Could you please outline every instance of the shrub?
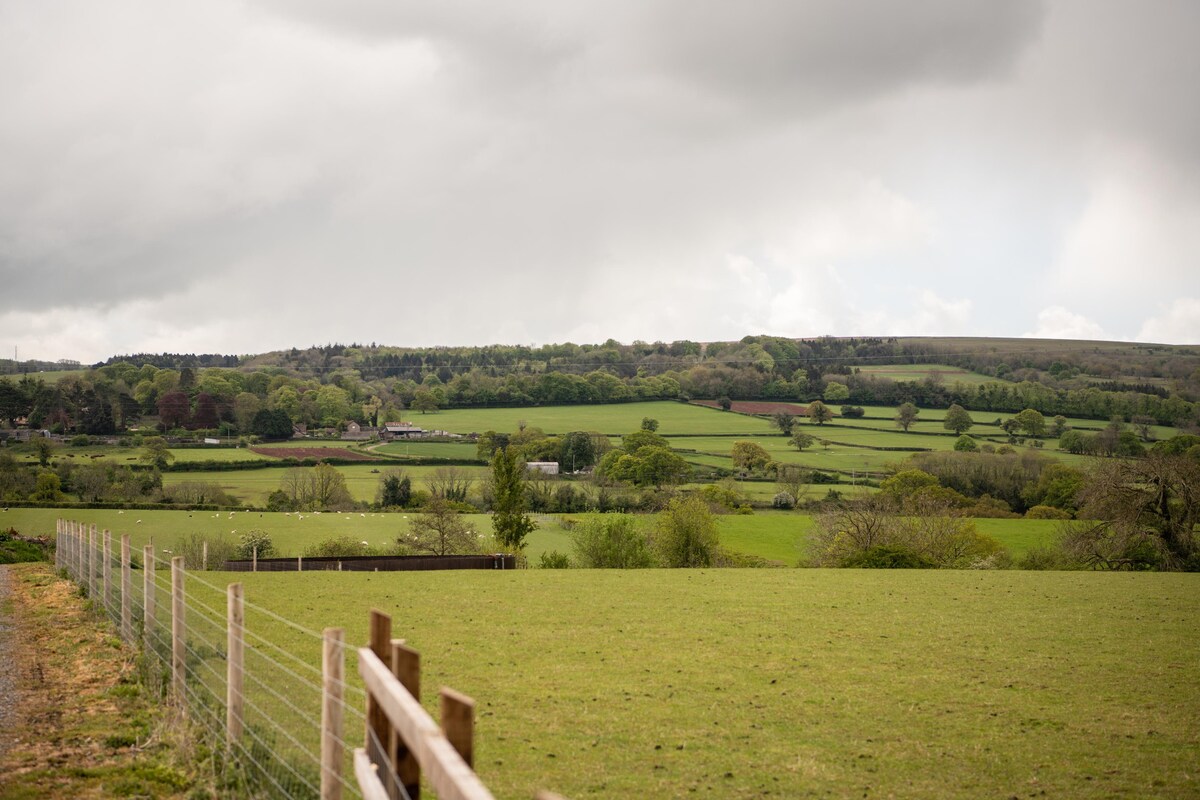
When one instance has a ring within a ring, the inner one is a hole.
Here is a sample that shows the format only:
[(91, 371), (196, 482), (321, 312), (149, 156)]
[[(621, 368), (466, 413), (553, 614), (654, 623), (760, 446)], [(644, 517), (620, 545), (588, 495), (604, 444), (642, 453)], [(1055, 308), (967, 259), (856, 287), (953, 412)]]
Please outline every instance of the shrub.
[(654, 544), (665, 566), (678, 568), (711, 566), (718, 543), (717, 524), (701, 498), (674, 499), (659, 516), (656, 527)]
[(1065, 510), (1045, 505), (1035, 505), (1028, 510), (1024, 516), (1028, 519), (1037, 519), (1066, 520), (1071, 519), (1071, 514)]
[(743, 507), (748, 507), (748, 500), (739, 489), (736, 482), (731, 478), (725, 478), (717, 483), (706, 485), (699, 490), (699, 494), (709, 506), (710, 510), (720, 513), (727, 511), (736, 511)]
[(961, 452), (975, 452), (980, 448), (973, 438), (965, 434), (959, 436), (954, 445), (954, 450)]
[(184, 556), (186, 569), (201, 570), (204, 564), (204, 546), (207, 541), (207, 565), (210, 570), (220, 570), (226, 561), (235, 560), (241, 557), (237, 543), (227, 533), (209, 537), (196, 532), (184, 536), (177, 542), (175, 551), (169, 555)]
[(0, 564), (9, 564), (47, 560), (49, 547), (46, 543), (36, 540), (25, 539), (19, 535), (15, 529), (10, 528), (6, 531), (0, 531)]
[(796, 504), (796, 500), (789, 492), (778, 492), (772, 499), (772, 507), (778, 509), (783, 509), (787, 510), (794, 509)]
[(932, 561), (906, 548), (895, 546), (882, 545), (870, 548), (844, 561), (841, 566), (849, 568), (885, 569), (926, 569), (936, 567)]
[(355, 557), (381, 555), (379, 549), (371, 546), (366, 542), (355, 539), (348, 535), (344, 534), (323, 540), (317, 544), (311, 545), (303, 550), (302, 557), (306, 558), (323, 557)]
[(257, 552), (257, 558), (268, 558), (275, 554), (275, 548), (269, 534), (261, 529), (253, 529), (241, 535), (238, 550), (238, 556), (243, 559), (251, 559)]
[(1065, 553), (1061, 547), (1047, 546), (1036, 546), (1028, 550), (1017, 563), (1017, 567), (1024, 570), (1069, 570), (1078, 568), (1078, 564)]
[(585, 568), (644, 568), (653, 566), (654, 560), (645, 534), (638, 529), (635, 519), (627, 514), (591, 518), (574, 528), (571, 533), (577, 562)]
[(841, 416), (847, 418), (859, 418), (864, 417), (865, 411), (862, 407), (850, 405), (841, 406), (840, 412)]
[(541, 553), (539, 567), (545, 569), (565, 569), (570, 568), (571, 564), (568, 556), (555, 550)]

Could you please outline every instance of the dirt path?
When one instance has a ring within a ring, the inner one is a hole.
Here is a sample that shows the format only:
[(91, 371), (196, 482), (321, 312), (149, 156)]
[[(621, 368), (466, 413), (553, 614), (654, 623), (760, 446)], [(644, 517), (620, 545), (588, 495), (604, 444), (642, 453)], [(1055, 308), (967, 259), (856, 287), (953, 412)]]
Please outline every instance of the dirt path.
[(48, 797), (98, 798), (119, 795), (160, 798), (179, 796), (192, 780), (169, 765), (170, 752), (158, 738), (161, 707), (137, 682), (132, 650), (121, 645), (106, 624), (90, 613), (73, 585), (56, 577), (50, 564), (41, 563), (0, 567), (0, 715), (6, 715), (0, 726), (0, 800)]
[(0, 659), (0, 763), (11, 749), (14, 741), (13, 724), (14, 714), (19, 700), (16, 683), (16, 673), (15, 644), (13, 640), (13, 608), (10, 595), (10, 569), (8, 565), (0, 565), (0, 654), (4, 654)]

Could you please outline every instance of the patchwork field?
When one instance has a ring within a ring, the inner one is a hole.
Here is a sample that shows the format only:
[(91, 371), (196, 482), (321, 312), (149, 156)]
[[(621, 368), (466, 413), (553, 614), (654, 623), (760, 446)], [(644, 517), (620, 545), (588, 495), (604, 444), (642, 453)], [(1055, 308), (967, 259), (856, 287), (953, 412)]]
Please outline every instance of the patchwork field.
[(679, 402), (662, 401), (623, 404), (476, 409), (450, 409), (427, 415), (413, 414), (410, 420), (424, 429), (439, 429), (457, 433), (483, 432), (487, 430), (510, 432), (517, 430), (522, 422), (528, 426), (542, 428), (547, 434), (560, 434), (577, 430), (596, 431), (612, 436), (619, 436), (639, 429), (643, 418), (650, 417), (659, 421), (658, 432), (663, 435), (684, 434), (749, 434), (770, 432), (771, 426), (767, 420)]
[[(344, 626), (348, 643), (364, 644), (368, 608), (392, 613), (395, 633), (421, 652), (424, 686), (449, 685), (477, 699), (476, 769), (498, 797), (528, 797), (542, 787), (573, 797), (676, 797), (698, 794), (728, 797), (1026, 797), (1193, 797), (1200, 793), (1200, 684), (1195, 679), (1200, 640), (1190, 634), (1200, 622), (1193, 575), (1154, 574), (809, 570), (536, 571), (411, 573), (204, 574), (218, 591), (228, 579), (245, 583), (250, 633), (318, 665), (320, 642), (305, 630)], [(223, 594), (189, 581), (189, 595), (213, 609), (223, 608)], [(269, 613), (304, 622), (304, 630), (280, 625)], [(424, 703), (436, 717), (436, 692), (428, 691)], [(312, 739), (316, 730), (296, 726), (296, 736)], [(269, 696), (250, 700), (270, 707)]]
[(937, 364), (918, 364), (904, 365), (891, 364), (875, 366), (863, 366), (856, 368), (859, 373), (896, 381), (912, 381), (931, 380), (949, 385), (960, 383), (968, 385), (981, 385), (988, 382), (997, 382), (996, 378), (956, 367)]
[[(14, 528), (24, 535), (53, 536), (56, 518), (65, 517), (110, 530), (117, 539), (127, 532), (135, 549), (153, 541), (160, 551), (174, 551), (182, 538), (195, 533), (205, 537), (236, 536), (254, 528), (269, 532), (281, 556), (297, 556), (307, 547), (342, 534), (383, 547), (408, 531), (412, 513), (306, 513), (169, 511), (155, 510), (84, 510), (12, 508), (0, 513), (0, 529)], [(792, 512), (766, 511), (748, 515), (729, 514), (717, 518), (721, 543), (734, 551), (756, 556), (787, 566), (795, 565), (803, 553), (813, 523), (810, 515)], [(979, 530), (996, 538), (1017, 558), (1032, 546), (1048, 543), (1055, 534), (1055, 521), (1014, 519), (980, 519), (975, 521)], [(580, 520), (587, 514), (568, 515), (535, 515), (539, 528), (530, 535), (526, 554), (535, 566), (543, 552), (571, 553), (571, 538), (564, 520)], [(477, 514), (465, 516), (483, 534), (491, 531), (491, 515)], [(652, 517), (642, 517), (639, 524), (652, 525)], [(851, 491), (859, 487), (840, 487)]]

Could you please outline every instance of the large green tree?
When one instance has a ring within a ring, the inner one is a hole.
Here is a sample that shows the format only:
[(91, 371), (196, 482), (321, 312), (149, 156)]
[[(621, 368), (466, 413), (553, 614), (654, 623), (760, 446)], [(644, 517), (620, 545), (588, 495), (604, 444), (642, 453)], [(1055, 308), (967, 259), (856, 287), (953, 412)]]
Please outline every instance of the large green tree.
[(812, 422), (821, 425), (833, 418), (833, 412), (823, 402), (816, 400), (808, 405), (807, 412), (808, 416)]
[(946, 412), (943, 422), (943, 427), (947, 430), (952, 431), (956, 434), (961, 435), (967, 432), (974, 425), (973, 420), (968, 412), (960, 405), (956, 404), (952, 404)]
[(493, 500), (492, 504), (493, 516), (492, 524), (495, 537), (500, 544), (513, 550), (520, 551), (524, 550), (526, 537), (536, 528), (536, 524), (526, 512), (526, 501), (524, 466), (518, 458), (514, 447), (505, 447), (495, 451), (491, 463)]
[(896, 425), (906, 432), (910, 429), (911, 425), (916, 422), (919, 412), (916, 406), (910, 402), (904, 402), (897, 409), (895, 420)]

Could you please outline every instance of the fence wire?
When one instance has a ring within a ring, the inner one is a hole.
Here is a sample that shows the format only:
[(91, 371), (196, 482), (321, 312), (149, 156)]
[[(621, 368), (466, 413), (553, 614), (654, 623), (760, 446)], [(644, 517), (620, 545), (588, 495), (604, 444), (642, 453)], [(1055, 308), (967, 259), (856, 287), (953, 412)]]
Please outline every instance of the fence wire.
[[(227, 743), (228, 645), (226, 590), (187, 570), (183, 573), (185, 609), (181, 622), (184, 650), (182, 695), (176, 699), (189, 722), (188, 729), (212, 755), (212, 780), (218, 791), (257, 797), (318, 798), (321, 784), (321, 738), (324, 679), (321, 669), (270, 640), (243, 618), (242, 736)], [(148, 691), (166, 698), (173, 683), (173, 587), (169, 558), (154, 557), (153, 571), (147, 571), (142, 550), (132, 550), (128, 591), (128, 644), (141, 647), (140, 663)], [(106, 549), (102, 530), (90, 537), (90, 528), (64, 523), (60, 529), (56, 563), (118, 632), (122, 632), (122, 556), (119, 537), (111, 537)], [(346, 799), (362, 797), (353, 773), (353, 751), (357, 744), (346, 739), (346, 730), (365, 730), (365, 691), (343, 680), (336, 682), (343, 692), (341, 703), (342, 735), (334, 737), (343, 753), (341, 774), (335, 776)], [(323, 635), (244, 600), (244, 608), (258, 618), (281, 624), (320, 644)], [(147, 583), (153, 594), (153, 615), (147, 614)], [(355, 649), (346, 646), (342, 657), (352, 657)]]

